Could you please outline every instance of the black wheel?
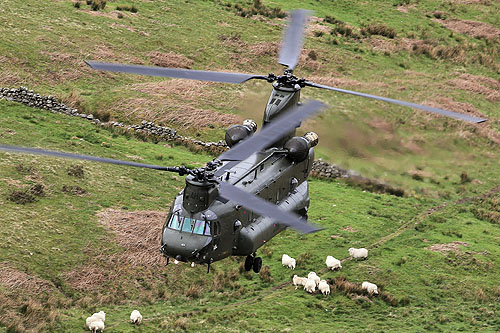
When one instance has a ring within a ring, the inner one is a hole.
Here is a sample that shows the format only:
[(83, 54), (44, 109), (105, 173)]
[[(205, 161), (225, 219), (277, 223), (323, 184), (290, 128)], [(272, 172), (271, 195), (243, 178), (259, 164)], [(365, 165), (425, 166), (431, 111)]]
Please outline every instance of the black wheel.
[(254, 263), (254, 257), (250, 256), (247, 256), (245, 262), (245, 271), (249, 271), (251, 270)]
[(253, 270), (255, 273), (259, 273), (261, 269), (262, 265), (262, 259), (260, 257), (256, 257), (254, 260), (253, 265)]

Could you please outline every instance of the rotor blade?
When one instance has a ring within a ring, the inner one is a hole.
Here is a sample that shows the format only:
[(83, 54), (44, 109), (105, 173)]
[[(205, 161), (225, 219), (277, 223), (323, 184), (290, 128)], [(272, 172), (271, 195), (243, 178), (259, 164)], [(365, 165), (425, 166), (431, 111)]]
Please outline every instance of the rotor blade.
[(326, 106), (326, 105), (318, 101), (313, 100), (301, 106), (296, 106), (291, 110), (282, 115), (277, 117), (268, 125), (256, 134), (236, 145), (231, 149), (223, 153), (218, 159), (222, 161), (226, 160), (235, 161), (242, 161), (254, 153), (263, 149), (270, 144), (277, 141), (290, 131), (300, 125), (301, 121), (313, 115)]
[(92, 156), (69, 153), (64, 152), (52, 151), (35, 148), (20, 147), (16, 146), (4, 145), (0, 145), (0, 150), (17, 153), (23, 153), (30, 154), (51, 156), (55, 157), (75, 159), (92, 161), (105, 163), (122, 165), (145, 168), (167, 171), (179, 172), (185, 167), (166, 167), (154, 165), (133, 162)]
[(290, 18), (288, 26), (284, 34), (280, 50), (278, 62), (282, 65), (288, 66), (288, 68), (293, 69), (297, 64), (302, 49), (303, 41), (304, 31), (310, 11), (301, 9), (290, 12)]
[(314, 83), (307, 81), (304, 83), (308, 86), (326, 89), (330, 90), (349, 94), (373, 99), (391, 103), (414, 108), (422, 110), (429, 112), (438, 114), (457, 119), (462, 120), (473, 123), (480, 123), (488, 120), (487, 119), (470, 116), (463, 114), (441, 109), (429, 106), (412, 103), (394, 99), (388, 98), (347, 90)]
[(304, 233), (309, 233), (321, 230), (321, 228), (302, 219), (296, 214), (286, 211), (271, 203), (259, 197), (244, 191), (226, 182), (220, 182), (219, 192), (221, 196), (246, 208), (260, 215), (270, 217), (284, 225), (286, 225)]
[(91, 61), (85, 61), (90, 67), (97, 70), (126, 73), (153, 76), (168, 77), (186, 79), (217, 82), (230, 83), (242, 83), (252, 79), (262, 79), (267, 80), (267, 76), (237, 73), (208, 71), (195, 70), (149, 66), (120, 64), (114, 63), (107, 63)]

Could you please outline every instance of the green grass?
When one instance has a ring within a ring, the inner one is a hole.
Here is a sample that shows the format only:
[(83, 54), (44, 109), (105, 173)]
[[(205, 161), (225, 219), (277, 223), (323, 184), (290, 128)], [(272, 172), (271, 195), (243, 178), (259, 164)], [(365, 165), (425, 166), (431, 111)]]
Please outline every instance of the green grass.
[[(0, 262), (32, 278), (44, 279), (51, 287), (36, 294), (22, 285), (12, 289), (0, 283), (0, 331), (83, 331), (84, 318), (98, 310), (107, 311), (106, 331), (299, 331), (498, 331), (500, 255), (499, 196), (496, 191), (479, 198), (499, 183), (499, 148), (491, 139), (499, 133), (498, 102), (484, 94), (458, 89), (449, 82), (465, 73), (500, 80), (499, 72), (491, 64), (472, 61), (498, 46), (498, 41), (481, 39), (450, 31), (428, 17), (434, 11), (444, 11), (449, 19), (476, 20), (500, 29), (499, 3), (461, 4), (429, 0), (411, 1), (407, 14), (397, 10), (394, 1), (262, 1), (269, 7), (314, 9), (316, 17), (333, 16), (357, 30), (370, 23), (382, 23), (396, 31), (396, 40), (429, 40), (443, 47), (463, 46), (463, 58), (435, 59), (405, 50), (386, 52), (372, 48), (370, 40), (334, 36), (306, 37), (305, 48), (316, 51), (319, 67), (302, 62), (295, 72), (302, 77), (340, 78), (339, 87), (417, 102), (439, 102), (444, 97), (459, 103), (468, 103), (491, 119), (486, 125), (474, 126), (412, 110), (313, 89), (303, 90), (303, 98), (318, 98), (332, 107), (304, 126), (321, 134), (317, 156), (406, 189), (407, 197), (368, 193), (339, 181), (312, 180), (310, 219), (325, 229), (317, 234), (302, 236), (287, 229), (259, 251), (272, 276), (272, 282), (262, 281), (258, 275), (238, 273), (242, 258), (229, 258), (213, 265), (212, 274), (206, 274), (206, 267), (130, 265), (122, 257), (131, 251), (118, 244), (117, 235), (100, 224), (96, 214), (110, 207), (126, 212), (167, 211), (172, 198), (182, 188), (184, 178), (155, 171), (34, 156), (0, 153)], [(79, 10), (69, 1), (5, 1), (0, 8), (0, 87), (25, 85), (44, 94), (67, 100), (72, 93), (88, 113), (110, 111), (114, 120), (134, 123), (146, 118), (179, 129), (179, 133), (217, 141), (223, 136), (226, 121), (235, 115), (260, 120), (270, 86), (260, 81), (242, 85), (206, 84), (95, 72), (84, 66), (83, 59), (151, 64), (150, 51), (173, 52), (198, 69), (260, 73), (279, 72), (274, 53), (285, 21), (239, 17), (227, 3), (251, 7), (252, 1), (200, 1), (108, 2), (105, 9), (93, 14), (83, 2)], [(158, 164), (200, 166), (213, 157), (161, 142), (154, 145), (98, 127), (86, 121), (0, 101), (0, 142)], [(307, 294), (288, 285), (274, 289), (296, 274), (304, 276), (313, 269), (325, 278), (344, 276), (351, 282), (373, 281), (398, 300), (410, 300), (408, 305), (390, 306), (379, 297), (369, 301), (335, 291), (328, 297)], [(104, 281), (89, 292), (73, 287), (67, 273), (91, 267), (104, 271)], [(345, 261), (341, 272), (322, 272), (327, 254), (343, 259), (349, 247), (369, 247), (368, 261)], [(24, 206), (7, 199), (13, 191), (27, 191), (35, 184), (43, 184), (44, 194)], [(431, 245), (466, 241), (457, 253), (442, 254), (428, 250)], [(126, 322), (132, 309), (139, 308), (146, 321), (137, 329)], [(280, 265), (283, 252), (301, 261), (294, 273)], [(116, 17), (116, 6), (137, 6), (138, 13), (123, 12), (123, 18)], [(68, 167), (83, 165), (83, 179), (68, 175)], [(78, 196), (64, 191), (62, 186), (82, 188), (86, 193)], [(465, 172), (471, 181), (461, 182), (461, 174)], [(498, 53), (493, 53), (494, 64), (500, 61)], [(261, 46), (266, 52), (255, 52)]]

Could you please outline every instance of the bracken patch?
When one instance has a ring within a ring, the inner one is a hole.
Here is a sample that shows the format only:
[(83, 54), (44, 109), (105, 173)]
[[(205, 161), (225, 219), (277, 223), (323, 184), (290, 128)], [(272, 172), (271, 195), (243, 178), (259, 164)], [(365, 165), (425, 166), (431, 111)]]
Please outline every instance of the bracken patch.
[(443, 244), (435, 244), (427, 248), (428, 250), (436, 252), (441, 252), (439, 253), (445, 254), (450, 251), (454, 252), (459, 251), (459, 246), (468, 246), (469, 244), (465, 242), (457, 241), (452, 242)]

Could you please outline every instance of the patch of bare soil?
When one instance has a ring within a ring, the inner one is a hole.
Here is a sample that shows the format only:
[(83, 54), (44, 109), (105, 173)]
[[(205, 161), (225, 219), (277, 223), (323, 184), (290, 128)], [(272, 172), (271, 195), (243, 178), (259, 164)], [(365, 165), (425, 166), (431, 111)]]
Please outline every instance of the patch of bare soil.
[(113, 209), (108, 209), (98, 213), (99, 222), (115, 236), (116, 243), (123, 247), (124, 252), (110, 255), (105, 253), (97, 254), (85, 265), (66, 274), (69, 283), (73, 288), (83, 290), (89, 290), (96, 286), (101, 285), (119, 278), (122, 273), (125, 274), (132, 269), (140, 267), (153, 268), (158, 268), (164, 264), (163, 259), (159, 251), (160, 244), (161, 230), (167, 216), (167, 212), (152, 211), (139, 211), (131, 212)]
[(439, 253), (445, 254), (448, 252), (452, 251), (454, 252), (459, 251), (459, 246), (468, 246), (469, 244), (465, 242), (458, 241), (454, 241), (454, 242), (442, 244), (435, 244), (427, 248), (428, 250), (436, 252), (441, 252)]
[(38, 294), (42, 292), (47, 291), (54, 290), (54, 287), (52, 283), (46, 280), (36, 277), (30, 275), (26, 273), (13, 268), (6, 262), (2, 262), (0, 265), (0, 284), (5, 286), (12, 290), (21, 290), (28, 293), (33, 294)]
[(344, 231), (347, 231), (352, 233), (357, 232), (359, 231), (357, 230), (356, 230), (350, 226), (348, 226), (340, 228)]
[(153, 64), (157, 66), (166, 67), (181, 68), (190, 69), (193, 61), (184, 56), (184, 55), (173, 52), (164, 53), (159, 51), (153, 51), (147, 54)]
[(452, 85), (460, 89), (479, 94), (485, 95), (487, 99), (493, 102), (500, 101), (500, 83), (493, 79), (487, 77), (468, 74), (463, 74), (458, 78), (447, 81)]
[(482, 38), (491, 39), (495, 38), (500, 37), (500, 29), (483, 22), (463, 20), (453, 19), (448, 20), (438, 20), (436, 21), (452, 31), (472, 36), (476, 38)]
[(324, 19), (313, 16), (310, 19), (306, 29), (306, 34), (309, 36), (313, 36), (315, 32), (321, 32), (324, 34), (330, 34), (331, 30), (329, 26), (322, 24), (324, 21)]

